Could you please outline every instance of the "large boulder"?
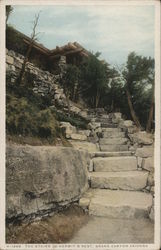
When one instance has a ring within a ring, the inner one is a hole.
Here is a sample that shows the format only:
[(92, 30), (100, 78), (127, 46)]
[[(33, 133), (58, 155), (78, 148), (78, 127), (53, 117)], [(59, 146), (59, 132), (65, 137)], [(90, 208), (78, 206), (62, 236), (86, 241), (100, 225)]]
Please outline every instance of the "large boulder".
[(71, 134), (70, 138), (73, 140), (87, 141), (85, 140), (87, 140), (87, 136), (82, 134), (76, 133), (72, 134)]
[(77, 114), (81, 111), (80, 108), (77, 107), (73, 105), (71, 105), (70, 108), (70, 112), (72, 112), (76, 114)]
[(58, 209), (59, 206), (66, 205), (73, 201), (78, 200), (88, 187), (88, 181), (87, 170), (89, 162), (89, 156), (87, 152), (78, 150), (68, 147), (38, 146), (22, 146), (12, 145), (7, 147), (6, 168), (6, 196), (7, 200), (6, 205), (6, 212), (7, 220), (19, 216), (26, 216), (32, 214), (38, 214), (50, 210), (52, 211)]
[(71, 138), (71, 134), (75, 134), (77, 131), (76, 127), (71, 125), (69, 122), (60, 122), (60, 126), (65, 133), (66, 138)]
[(149, 145), (153, 144), (153, 135), (145, 132), (146, 131), (140, 131), (138, 132), (133, 134), (129, 134), (129, 137), (132, 142), (135, 143), (143, 145)]
[(88, 114), (86, 110), (83, 110), (79, 112), (79, 116), (80, 116), (85, 119), (89, 118), (88, 117)]
[(150, 146), (145, 146), (141, 148), (137, 148), (136, 152), (136, 156), (139, 157), (143, 158), (152, 157), (154, 154), (154, 147)]
[(122, 120), (121, 125), (125, 127), (129, 127), (133, 126), (133, 121), (129, 120)]
[(119, 112), (115, 112), (117, 113), (113, 113), (112, 118), (112, 122), (115, 123), (119, 123), (122, 119), (122, 114)]
[(147, 157), (149, 158), (145, 158), (143, 161), (143, 168), (151, 172), (154, 172), (154, 157)]
[(97, 122), (91, 122), (88, 124), (88, 128), (91, 130), (95, 130), (101, 127), (101, 123)]
[(9, 64), (14, 64), (14, 60), (13, 57), (7, 55), (6, 58), (6, 62)]

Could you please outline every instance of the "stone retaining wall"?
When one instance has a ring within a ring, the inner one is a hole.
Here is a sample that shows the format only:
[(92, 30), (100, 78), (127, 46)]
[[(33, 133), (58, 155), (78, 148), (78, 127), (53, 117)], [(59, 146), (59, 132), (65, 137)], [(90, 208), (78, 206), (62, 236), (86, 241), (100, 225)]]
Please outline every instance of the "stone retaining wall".
[[(33, 92), (42, 96), (50, 96), (51, 99), (54, 106), (68, 112), (68, 103), (63, 88), (61, 87), (61, 83), (64, 72), (64, 68), (63, 64), (65, 64), (66, 63), (64, 59), (60, 60), (60, 64), (59, 66), (60, 70), (59, 74), (56, 75), (38, 68), (32, 63), (28, 62), (26, 66), (26, 73), (27, 73), (31, 76), (33, 83)], [(11, 50), (6, 50), (6, 73), (8, 80), (13, 85), (17, 78), (22, 67), (23, 62), (24, 60), (24, 56)], [(83, 108), (79, 108), (74, 105), (75, 104), (70, 101), (69, 100), (70, 109), (70, 113), (78, 115), (81, 117), (86, 118), (87, 116), (87, 112), (88, 111)]]

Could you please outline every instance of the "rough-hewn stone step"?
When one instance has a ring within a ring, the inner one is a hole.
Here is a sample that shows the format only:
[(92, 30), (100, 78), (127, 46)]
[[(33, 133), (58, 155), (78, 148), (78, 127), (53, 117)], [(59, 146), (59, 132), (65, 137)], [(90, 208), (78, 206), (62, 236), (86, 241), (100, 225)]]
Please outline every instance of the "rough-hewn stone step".
[(117, 128), (117, 125), (112, 123), (107, 123), (109, 122), (105, 123), (106, 122), (102, 123), (101, 121), (101, 127), (104, 128)]
[(125, 132), (121, 132), (117, 131), (113, 132), (114, 131), (109, 131), (107, 132), (103, 132), (101, 135), (102, 138), (124, 138), (125, 136)]
[(116, 152), (107, 152), (100, 151), (92, 153), (91, 152), (91, 156), (92, 158), (97, 157), (113, 157), (126, 156), (130, 156), (134, 154), (130, 151), (124, 151), (120, 152), (122, 151), (118, 152), (120, 151)]
[(96, 117), (95, 120), (95, 122), (107, 123), (111, 123), (112, 121), (112, 119), (108, 118), (101, 118), (103, 117), (99, 118)]
[(101, 144), (100, 146), (100, 150), (103, 151), (113, 152), (124, 151), (128, 151), (128, 145), (105, 145)]
[(89, 214), (98, 216), (102, 216), (112, 218), (128, 218), (126, 219), (139, 218), (148, 217), (150, 208), (151, 208), (152, 204), (152, 198), (151, 194), (143, 193), (144, 192), (113, 190), (89, 189), (84, 195), (87, 205), (89, 205)]
[(69, 141), (74, 148), (76, 149), (83, 150), (87, 150), (89, 153), (98, 151), (99, 149), (97, 144), (95, 143), (83, 141), (69, 140)]
[(135, 156), (124, 156), (120, 157), (105, 157), (107, 158), (100, 157), (94, 158), (93, 161), (94, 171), (97, 172), (101, 172), (122, 171), (130, 171), (137, 170), (137, 161)]
[(102, 128), (102, 132), (109, 132), (116, 133), (121, 132), (121, 129), (119, 128)]
[(99, 142), (100, 144), (109, 145), (115, 145), (113, 144), (118, 145), (123, 145), (127, 143), (128, 139), (126, 138), (100, 138)]
[(70, 134), (72, 135), (70, 136), (72, 140), (86, 141), (87, 141), (87, 136), (82, 134), (76, 133), (72, 133), (74, 134)]
[(90, 175), (91, 187), (94, 188), (117, 189), (126, 190), (141, 190), (146, 187), (148, 175), (148, 172), (146, 171), (130, 171), (124, 172), (126, 171), (122, 172), (91, 172)]

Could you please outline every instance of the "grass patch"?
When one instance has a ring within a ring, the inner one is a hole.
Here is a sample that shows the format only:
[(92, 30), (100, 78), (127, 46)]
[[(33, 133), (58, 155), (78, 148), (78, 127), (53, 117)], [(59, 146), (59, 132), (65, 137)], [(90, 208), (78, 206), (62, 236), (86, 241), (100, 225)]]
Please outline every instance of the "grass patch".
[[(27, 140), (27, 144), (35, 145), (40, 145), (41, 143), (50, 144), (56, 144), (58, 138), (63, 141), (64, 141), (63, 135), (61, 130), (59, 126), (59, 123), (56, 118), (55, 112), (48, 107), (51, 105), (51, 97), (43, 97), (39, 95), (34, 93), (32, 89), (33, 87), (32, 77), (26, 76), (25, 82), (20, 86), (16, 83), (11, 83), (10, 79), (11, 75), (7, 75), (6, 98), (6, 127), (7, 135), (10, 135), (10, 141), (12, 137), (15, 142), (25, 143)], [(33, 140), (31, 139), (33, 136)]]
[(45, 138), (43, 138), (32, 136), (13, 135), (8, 134), (6, 137), (7, 144), (13, 144), (13, 143), (17, 144), (26, 145), (26, 144), (34, 146), (42, 146), (44, 145), (49, 146), (53, 145), (54, 146), (59, 146), (72, 147), (71, 143), (68, 141), (62, 136), (61, 136), (58, 138), (56, 138), (53, 140), (52, 141)]
[(9, 140), (13, 140), (14, 142), (23, 144), (40, 145), (46, 145), (50, 144), (55, 145), (61, 141), (62, 145), (67, 146), (71, 146), (67, 142), (61, 129), (60, 130), (59, 121), (71, 122), (70, 123), (80, 129), (87, 129), (88, 122), (84, 119), (76, 115), (70, 115), (65, 113), (60, 112), (55, 108), (50, 108), (52, 105), (52, 100), (51, 96), (41, 96), (33, 92), (33, 85), (34, 77), (30, 74), (26, 73), (25, 79), (21, 87), (15, 80), (15, 83), (11, 83), (12, 74), (7, 74), (6, 97), (6, 126), (7, 136), (10, 136)]
[(12, 95), (7, 94), (6, 116), (6, 127), (9, 134), (13, 134), (25, 136), (36, 136), (41, 138), (45, 138), (52, 141), (60, 134), (58, 123), (53, 112), (48, 108), (44, 109), (41, 110), (38, 106), (35, 105), (26, 98), (24, 97), (18, 98)]
[(34, 222), (30, 224), (24, 224), (17, 226), (12, 227), (14, 226), (7, 227), (6, 232), (6, 242), (9, 244), (33, 244), (60, 243), (67, 243), (80, 228), (87, 223), (89, 218), (80, 207), (72, 205), (66, 210), (58, 213), (53, 216), (38, 222)]

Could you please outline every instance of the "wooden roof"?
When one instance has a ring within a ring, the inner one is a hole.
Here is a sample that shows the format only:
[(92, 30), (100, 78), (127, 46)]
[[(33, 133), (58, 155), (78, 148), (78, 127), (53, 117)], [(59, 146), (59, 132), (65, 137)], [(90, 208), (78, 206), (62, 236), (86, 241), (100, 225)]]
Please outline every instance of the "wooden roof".
[[(90, 52), (89, 52), (81, 46), (78, 42), (74, 42), (72, 43), (70, 42), (66, 45), (60, 47), (58, 46), (57, 45), (55, 49), (50, 50), (41, 44), (35, 41), (33, 43), (33, 47), (40, 52), (40, 53), (50, 57), (52, 59), (57, 58), (61, 56), (64, 56), (72, 54), (78, 54), (82, 56), (87, 57), (89, 56)], [(24, 43), (29, 44), (31, 43), (31, 38), (20, 32), (16, 30), (15, 30), (22, 38), (24, 42)]]
[[(33, 47), (38, 50), (42, 53), (46, 55), (49, 55), (50, 51), (50, 50), (45, 47), (41, 44), (36, 42), (35, 40), (33, 43)], [(24, 43), (29, 44), (31, 43), (31, 38), (27, 36), (19, 31), (15, 29), (15, 32), (19, 34), (22, 38), (24, 42)]]
[(62, 55), (66, 55), (64, 56), (71, 54), (75, 54), (77, 53), (81, 55), (82, 56), (88, 57), (90, 53), (79, 44), (80, 43), (75, 42), (73, 43), (69, 42), (67, 45), (60, 47), (58, 46), (54, 49), (50, 51), (50, 57), (52, 58), (56, 58)]

